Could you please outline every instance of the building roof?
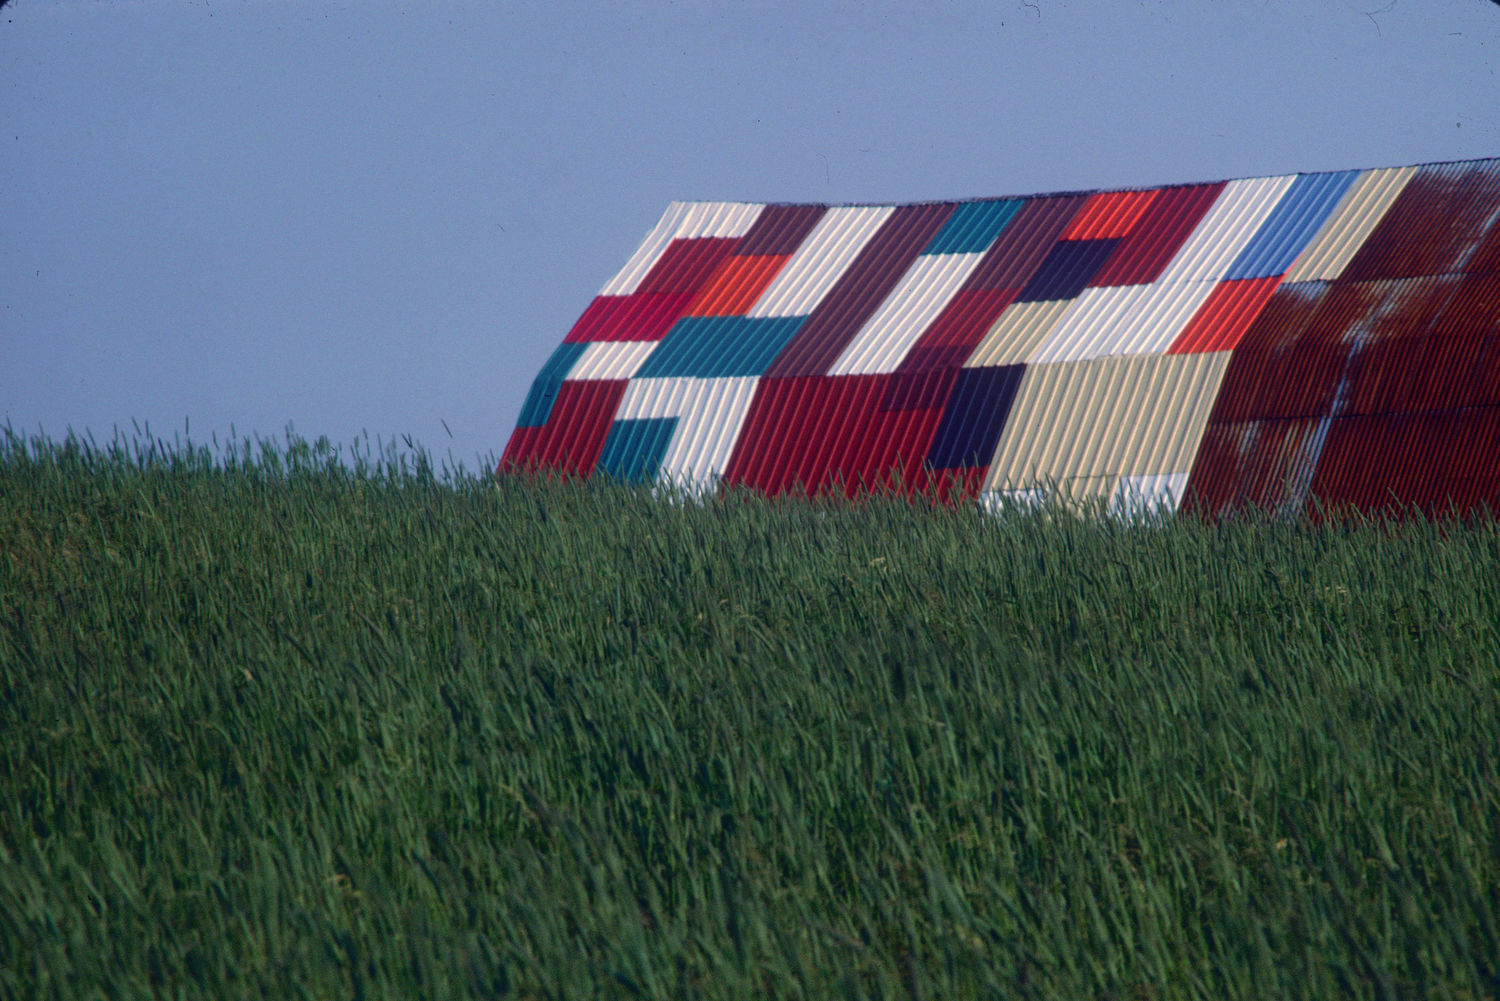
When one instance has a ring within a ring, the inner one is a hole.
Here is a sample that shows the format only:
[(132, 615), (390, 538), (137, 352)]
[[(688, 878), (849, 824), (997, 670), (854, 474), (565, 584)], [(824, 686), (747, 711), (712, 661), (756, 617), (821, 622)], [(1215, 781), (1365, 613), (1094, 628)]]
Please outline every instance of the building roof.
[(1240, 179), (1202, 184), (899, 205), (672, 204), (630, 259), (591, 302), (536, 378), (500, 467), (673, 483), (695, 491), (740, 484), (764, 491), (919, 490), (992, 503), (1035, 500), (1054, 490), (1126, 511), (1162, 505), (1220, 513), (1247, 503), (1291, 513), (1316, 505), (1471, 510), (1500, 500), (1500, 160)]

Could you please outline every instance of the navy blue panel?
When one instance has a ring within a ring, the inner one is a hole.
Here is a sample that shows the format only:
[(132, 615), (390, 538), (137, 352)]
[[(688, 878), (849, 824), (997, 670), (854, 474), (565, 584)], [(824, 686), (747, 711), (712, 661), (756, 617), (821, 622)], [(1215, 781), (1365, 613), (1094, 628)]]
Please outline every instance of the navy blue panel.
[(686, 317), (678, 320), (636, 373), (636, 378), (675, 377), (715, 378), (760, 375), (806, 321), (806, 316), (767, 318), (725, 317)]
[(1091, 240), (1068, 240), (1057, 243), (1043, 261), (1016, 301), (1066, 300), (1076, 297), (1104, 264), (1119, 242), (1118, 238)]
[(928, 465), (935, 470), (982, 466), (991, 461), (1024, 373), (1026, 365), (963, 369), (928, 453)]
[(538, 427), (546, 424), (561, 385), (581, 354), (590, 345), (581, 342), (560, 344), (544, 365), (533, 384), (524, 402), (518, 423), (519, 427)]
[(676, 417), (665, 418), (629, 419), (614, 422), (605, 441), (597, 466), (599, 471), (617, 479), (641, 483), (653, 481), (657, 476), (662, 460), (678, 421)]

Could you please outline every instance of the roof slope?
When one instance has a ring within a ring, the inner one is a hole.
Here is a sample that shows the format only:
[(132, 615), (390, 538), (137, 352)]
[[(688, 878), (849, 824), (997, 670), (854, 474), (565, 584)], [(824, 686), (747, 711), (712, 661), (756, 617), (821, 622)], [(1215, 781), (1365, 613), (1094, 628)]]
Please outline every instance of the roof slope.
[(765, 492), (917, 488), (955, 498), (1034, 500), (1049, 486), (1126, 511), (1162, 505), (1219, 513), (1247, 503), (1293, 513), (1313, 502), (1371, 510), (1410, 505), (1434, 511), (1500, 502), (1500, 159), (1422, 166), (1242, 179), (1205, 184), (893, 206), (673, 203), (624, 267), (589, 305), (537, 377), (501, 462), (501, 471), (529, 469), (675, 483), (696, 490), (741, 483)]

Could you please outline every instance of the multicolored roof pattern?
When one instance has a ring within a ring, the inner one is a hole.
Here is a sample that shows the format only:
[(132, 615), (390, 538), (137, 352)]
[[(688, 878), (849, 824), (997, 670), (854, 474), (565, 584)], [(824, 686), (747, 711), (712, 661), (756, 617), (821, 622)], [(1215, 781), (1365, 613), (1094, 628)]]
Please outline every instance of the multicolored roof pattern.
[(1032, 502), (1055, 490), (1120, 511), (1185, 506), (1215, 515), (1248, 503), (1291, 514), (1316, 506), (1468, 512), (1480, 504), (1500, 508), (1500, 159), (1434, 165), (1243, 179), (1205, 184), (898, 206), (673, 203), (622, 270), (596, 296), (537, 377), (500, 464), (501, 471), (544, 470), (674, 484), (697, 492), (740, 483), (766, 492), (915, 489), (954, 499)]

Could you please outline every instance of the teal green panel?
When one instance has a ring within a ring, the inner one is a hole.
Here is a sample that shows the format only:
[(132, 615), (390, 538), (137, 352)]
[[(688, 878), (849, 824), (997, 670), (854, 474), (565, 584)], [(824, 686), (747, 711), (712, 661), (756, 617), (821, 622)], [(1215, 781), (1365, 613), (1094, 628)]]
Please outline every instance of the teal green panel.
[(642, 483), (651, 482), (656, 478), (664, 455), (677, 425), (678, 417), (667, 418), (629, 419), (614, 422), (605, 441), (597, 467), (598, 471), (620, 480)]

